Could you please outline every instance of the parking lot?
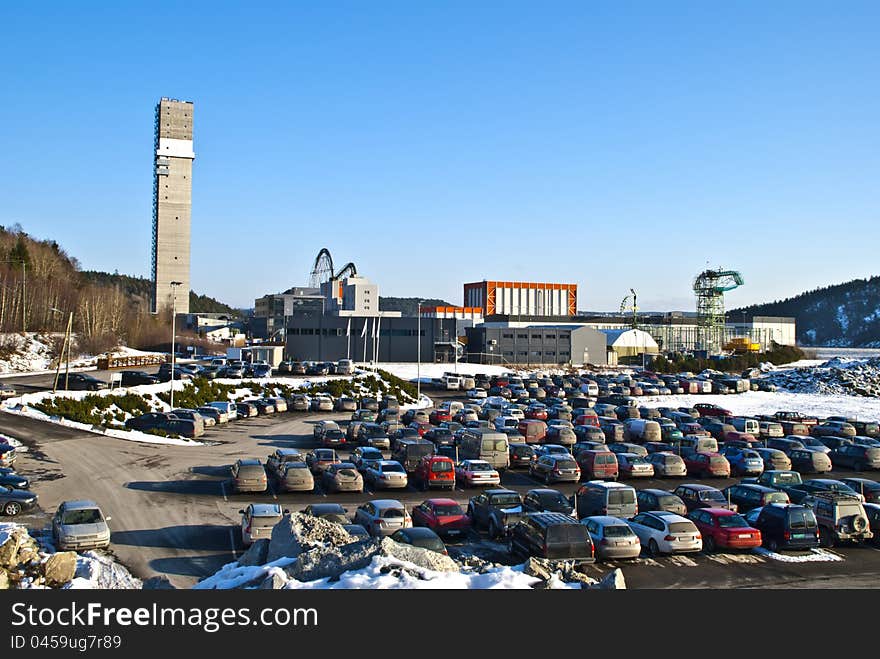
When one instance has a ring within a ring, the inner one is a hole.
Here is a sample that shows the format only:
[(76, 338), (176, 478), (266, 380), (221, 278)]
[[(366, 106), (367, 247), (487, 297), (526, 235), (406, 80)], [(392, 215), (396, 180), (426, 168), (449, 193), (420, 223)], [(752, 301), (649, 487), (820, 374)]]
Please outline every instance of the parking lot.
[[(50, 511), (73, 494), (98, 500), (113, 517), (112, 552), (140, 578), (166, 574), (176, 586), (189, 586), (241, 555), (238, 511), (249, 503), (276, 503), (295, 512), (314, 502), (340, 502), (352, 514), (357, 506), (371, 498), (396, 498), (409, 509), (431, 496), (450, 496), (463, 506), (480, 490), (457, 486), (453, 492), (426, 493), (409, 484), (405, 491), (326, 494), (318, 484), (313, 492), (278, 494), (270, 481), (269, 491), (259, 494), (232, 494), (229, 469), (238, 458), (253, 457), (264, 461), (276, 448), (314, 449), (313, 425), (323, 419), (335, 419), (344, 427), (348, 413), (300, 413), (288, 412), (229, 423), (209, 430), (202, 446), (188, 447), (143, 444), (94, 435), (9, 415), (0, 415), (0, 430), (25, 441), (30, 450), (21, 454), (17, 470), (31, 478), (43, 511)], [(880, 572), (880, 550), (871, 546), (829, 548), (827, 562), (807, 562), (805, 553), (791, 552), (781, 559), (765, 554), (716, 552), (619, 561), (632, 587), (853, 587), (875, 585)], [(448, 547), (453, 557), (472, 554), (497, 563), (514, 563), (503, 544), (489, 539), (485, 533), (476, 533)], [(671, 490), (683, 482), (704, 482), (720, 489), (739, 480), (735, 478), (651, 478), (628, 481), (638, 489), (655, 488)], [(506, 470), (501, 484), (522, 494), (542, 485), (525, 471)], [(585, 568), (593, 575), (606, 573), (615, 563), (598, 562)], [(46, 522), (38, 512), (20, 520), (34, 528)], [(574, 483), (560, 483), (552, 486), (569, 496), (577, 489)], [(438, 405), (443, 399), (462, 398), (454, 393), (430, 392)], [(837, 478), (865, 473), (834, 471), (825, 476)], [(343, 460), (349, 451), (341, 449)]]

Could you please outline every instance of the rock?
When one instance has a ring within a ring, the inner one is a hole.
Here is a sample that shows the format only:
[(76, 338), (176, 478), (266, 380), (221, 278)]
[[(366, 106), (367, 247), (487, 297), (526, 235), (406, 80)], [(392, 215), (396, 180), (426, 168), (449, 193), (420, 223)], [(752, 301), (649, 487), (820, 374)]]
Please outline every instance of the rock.
[(7, 573), (4, 569), (0, 568), (0, 590), (5, 590), (9, 589), (9, 579)]
[(350, 543), (340, 548), (332, 547), (319, 547), (300, 554), (297, 561), (284, 570), (288, 575), (300, 581), (310, 581), (327, 578), (336, 578), (346, 571), (364, 569), (380, 551), (381, 545), (377, 539), (367, 539), (358, 542)]
[(530, 576), (546, 581), (550, 579), (554, 570), (551, 569), (549, 561), (545, 559), (533, 557), (530, 557), (524, 565), (523, 573)]
[(274, 590), (283, 588), (286, 583), (286, 581), (283, 575), (277, 571), (274, 571), (266, 577), (260, 586), (260, 589), (270, 589)]
[(298, 513), (284, 515), (281, 521), (277, 523), (273, 529), (269, 545), (266, 561), (271, 562), (283, 557), (296, 557), (305, 551), (317, 546), (327, 545), (338, 547), (351, 543), (352, 537), (341, 525), (324, 519)]
[(0, 568), (13, 569), (21, 563), (26, 563), (38, 557), (38, 548), (37, 544), (24, 527), (17, 526), (8, 531), (4, 531), (0, 537)]
[(71, 581), (76, 573), (77, 554), (74, 551), (52, 553), (42, 565), (42, 571), (46, 584), (52, 587), (59, 587)]
[(607, 589), (611, 590), (626, 589), (625, 580), (621, 569), (617, 568), (607, 574), (600, 580), (592, 585), (582, 586), (582, 588), (597, 589)]
[(264, 565), (267, 561), (270, 543), (269, 539), (259, 539), (251, 545), (245, 553), (238, 560), (239, 564), (243, 566), (255, 566)]
[(406, 544), (399, 543), (389, 538), (384, 538), (381, 542), (381, 554), (414, 564), (424, 569), (443, 572), (460, 572), (460, 566), (452, 559), (444, 554)]
[(146, 579), (142, 583), (142, 588), (145, 590), (166, 590), (177, 589), (166, 576), (157, 576)]

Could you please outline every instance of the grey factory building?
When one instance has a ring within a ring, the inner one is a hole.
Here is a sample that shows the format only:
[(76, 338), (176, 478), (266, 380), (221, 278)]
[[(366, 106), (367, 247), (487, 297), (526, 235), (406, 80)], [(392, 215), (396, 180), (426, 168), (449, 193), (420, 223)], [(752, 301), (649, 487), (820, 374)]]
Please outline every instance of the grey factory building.
[(467, 328), (467, 353), (469, 363), (533, 365), (568, 364), (584, 364), (605, 365), (607, 361), (607, 335), (591, 327), (549, 324), (514, 327), (493, 327), (482, 325)]

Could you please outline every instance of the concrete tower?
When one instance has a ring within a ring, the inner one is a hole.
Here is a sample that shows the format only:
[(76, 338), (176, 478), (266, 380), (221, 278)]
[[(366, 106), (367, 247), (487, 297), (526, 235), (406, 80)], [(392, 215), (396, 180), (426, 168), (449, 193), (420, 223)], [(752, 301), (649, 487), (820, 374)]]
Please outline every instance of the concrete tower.
[[(190, 243), (192, 163), (195, 156), (193, 149), (193, 103), (163, 97), (155, 108), (155, 161), (154, 166), (152, 271), (153, 289), (153, 313), (172, 305), (172, 292), (176, 294), (175, 308), (177, 313), (189, 313), (190, 269)], [(172, 281), (182, 282), (173, 288)]]

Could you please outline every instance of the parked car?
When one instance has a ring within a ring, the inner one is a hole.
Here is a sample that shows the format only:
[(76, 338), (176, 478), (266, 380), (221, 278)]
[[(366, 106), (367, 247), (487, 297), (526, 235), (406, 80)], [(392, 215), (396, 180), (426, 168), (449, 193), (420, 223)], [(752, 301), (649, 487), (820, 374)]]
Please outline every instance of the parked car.
[(610, 516), (591, 516), (580, 520), (581, 524), (585, 526), (592, 540), (596, 553), (596, 558), (600, 560), (633, 559), (638, 557), (641, 552), (641, 543), (638, 537), (624, 520)]
[(764, 471), (787, 471), (791, 470), (791, 462), (787, 455), (778, 449), (766, 448), (754, 448), (755, 452), (761, 457), (764, 463)]
[(289, 407), (290, 411), (303, 412), (311, 410), (311, 402), (308, 396), (301, 394), (296, 394), (289, 400)]
[(716, 477), (729, 478), (731, 469), (730, 464), (724, 456), (719, 453), (690, 453), (683, 456), (689, 477), (690, 476), (706, 478), (711, 477)]
[(216, 425), (216, 421), (212, 418), (203, 416), (196, 411), (191, 409), (177, 408), (170, 411), (170, 416), (174, 418), (183, 419), (193, 423), (203, 431), (207, 428)]
[(530, 465), (529, 475), (547, 484), (555, 482), (579, 482), (581, 474), (580, 469), (571, 454), (566, 451), (563, 453), (547, 453), (538, 456), (536, 460)]
[(783, 489), (789, 494), (792, 503), (802, 503), (807, 496), (822, 492), (835, 492), (852, 495), (857, 497), (861, 496), (845, 484), (838, 480), (832, 479), (815, 478), (806, 480), (799, 484), (795, 484)]
[(556, 489), (533, 489), (528, 491), (523, 497), (523, 509), (525, 513), (542, 512), (558, 512), (568, 515), (572, 515), (574, 509), (570, 499)]
[(787, 493), (773, 488), (753, 483), (738, 483), (725, 488), (722, 493), (727, 500), (736, 505), (738, 511), (745, 512), (774, 503), (789, 503), (790, 500)]
[(689, 553), (702, 551), (702, 538), (700, 532), (691, 520), (671, 512), (663, 511), (652, 511), (637, 514), (631, 519), (627, 523), (640, 540), (641, 545), (652, 558), (662, 554)]
[(124, 387), (143, 385), (155, 384), (160, 382), (160, 378), (156, 375), (152, 375), (142, 371), (125, 370), (121, 372), (121, 385)]
[(761, 546), (762, 540), (760, 531), (751, 527), (742, 516), (736, 512), (727, 509), (713, 508), (699, 508), (688, 513), (687, 518), (693, 522), (702, 536), (704, 549), (709, 552), (713, 552), (717, 549), (737, 550), (742, 549), (751, 549)]
[(796, 504), (773, 503), (749, 512), (750, 518), (754, 518), (752, 525), (761, 532), (763, 545), (773, 552), (783, 549), (811, 549), (819, 546), (819, 533), (818, 524), (814, 514), (810, 508)]
[(658, 477), (676, 477), (680, 478), (687, 476), (687, 468), (683, 459), (679, 456), (673, 453), (665, 451), (650, 453), (648, 459), (653, 468), (654, 475)]
[(445, 555), (449, 554), (441, 538), (431, 529), (424, 527), (416, 528), (412, 527), (397, 530), (390, 536), (392, 540), (404, 544), (406, 544), (436, 552)]
[(520, 520), (513, 526), (509, 534), (508, 547), (510, 555), (527, 557), (532, 556), (550, 559), (561, 559), (570, 560), (576, 563), (591, 563), (595, 561), (595, 551), (591, 537), (586, 527), (570, 516), (553, 512), (532, 513)]
[(609, 480), (616, 481), (619, 475), (619, 467), (615, 453), (610, 451), (605, 448), (580, 451), (577, 454), (576, 460), (581, 470), (583, 480)]
[[(152, 430), (165, 430), (171, 417), (170, 414), (162, 412), (149, 412), (129, 418), (125, 422), (125, 428), (129, 430), (136, 430), (144, 432)], [(2, 450), (2, 445), (0, 445), (0, 450)]]
[(237, 418), (248, 418), (257, 417), (259, 413), (257, 406), (251, 402), (239, 402), (236, 404)]
[(509, 443), (509, 469), (529, 468), (532, 462), (536, 457), (535, 447), (524, 443)]
[(232, 484), (233, 492), (237, 493), (250, 492), (265, 492), (268, 487), (268, 481), (266, 472), (262, 463), (256, 459), (247, 458), (237, 460), (231, 468)]
[(367, 529), (371, 536), (378, 537), (389, 536), (399, 529), (412, 527), (412, 519), (409, 513), (401, 502), (393, 499), (378, 499), (362, 503), (356, 510), (353, 522), (362, 525)]
[(799, 449), (792, 449), (788, 454), (793, 469), (803, 473), (825, 473), (832, 470), (832, 461), (825, 452), (813, 449), (805, 448)]
[(841, 446), (832, 453), (832, 460), (836, 466), (848, 466), (857, 471), (864, 471), (870, 469), (880, 469), (880, 448), (854, 444)]
[[(332, 420), (319, 420), (313, 427), (313, 439), (319, 443), (323, 443), (325, 434), (330, 430), (340, 431), (340, 428), (337, 422)], [(343, 438), (343, 444), (344, 442), (344, 436)]]
[(13, 517), (30, 510), (36, 506), (38, 499), (38, 495), (30, 491), (23, 489), (19, 489), (10, 485), (0, 485), (0, 510), (5, 516)]
[(873, 537), (870, 527), (870, 523), (861, 498), (858, 494), (851, 495), (839, 492), (817, 492), (804, 498), (803, 505), (812, 509), (819, 526), (819, 534), (820, 546), (832, 547), (842, 542), (860, 543), (869, 540)]
[(760, 454), (753, 449), (731, 446), (726, 446), (722, 448), (721, 454), (729, 461), (731, 475), (742, 477), (745, 476), (757, 476), (764, 472), (764, 461)]
[(215, 407), (209, 406), (201, 406), (195, 409), (196, 412), (205, 419), (211, 419), (215, 425), (226, 423), (229, 421), (228, 414)]
[(283, 513), (279, 504), (250, 504), (244, 509), (238, 511), (241, 516), (240, 528), (242, 544), (247, 547), (257, 540), (270, 538), (274, 527), (282, 518)]
[(364, 469), (364, 480), (374, 489), (405, 489), (408, 485), (408, 475), (404, 468), (399, 462), (391, 460), (382, 460), (369, 463)]
[(266, 461), (266, 469), (269, 475), (276, 478), (282, 465), (288, 462), (304, 462), (304, 457), (299, 449), (291, 448), (279, 448), (269, 455)]
[(364, 488), (364, 479), (353, 464), (349, 462), (341, 462), (328, 465), (323, 471), (321, 477), (322, 489), (326, 492), (363, 492)]
[(737, 511), (736, 505), (728, 501), (720, 490), (707, 485), (690, 483), (679, 485), (673, 492), (682, 499), (689, 512), (699, 508), (723, 508)]
[(329, 395), (320, 395), (320, 394), (311, 398), (310, 403), (310, 410), (320, 412), (332, 412), (334, 407), (334, 401)]
[(500, 474), (486, 460), (472, 460), (468, 459), (456, 466), (455, 473), (456, 481), (463, 486), (470, 487), (496, 485), (500, 485)]
[(379, 462), (385, 459), (382, 451), (374, 447), (365, 446), (355, 448), (349, 456), (351, 461), (362, 474), (371, 464)]
[(436, 498), (426, 500), (421, 504), (413, 508), (411, 515), (413, 526), (429, 528), (442, 537), (459, 537), (466, 536), (471, 526), (471, 518), (467, 516), (458, 503), (451, 499)]
[(683, 516), (687, 514), (687, 508), (685, 504), (679, 496), (665, 490), (657, 489), (645, 489), (637, 491), (637, 511), (643, 512), (656, 511), (663, 511), (672, 512)]
[(312, 472), (316, 476), (320, 476), (324, 470), (332, 464), (342, 462), (335, 449), (329, 448), (317, 448), (306, 455), (306, 462)]
[(74, 500), (61, 502), (51, 522), (53, 543), (58, 551), (75, 551), (105, 548), (109, 546), (111, 535), (108, 523), (112, 518), (105, 515), (97, 503), (91, 500)]
[(29, 480), (25, 477), (18, 474), (11, 467), (0, 467), (0, 485), (20, 490), (27, 490), (29, 487)]
[(350, 523), (347, 517), (348, 510), (338, 503), (322, 503), (318, 504), (311, 504), (302, 510), (303, 514), (316, 517), (320, 517), (329, 521), (345, 525)]
[(487, 528), (490, 538), (498, 538), (507, 533), (508, 530), (522, 518), (524, 514), (521, 495), (512, 490), (497, 488), (499, 489), (487, 489), (478, 495), (471, 498), (468, 504), (467, 513), (471, 519), (473, 529)]
[(448, 457), (436, 455), (422, 457), (415, 469), (413, 473), (413, 481), (419, 484), (422, 490), (426, 490), (432, 488), (446, 488), (453, 490), (455, 486), (455, 464), (453, 460)]
[(647, 457), (638, 455), (631, 453), (617, 453), (617, 458), (620, 477), (625, 478), (653, 478), (655, 473), (653, 464)]
[(636, 490), (632, 486), (614, 482), (591, 481), (581, 485), (572, 497), (572, 502), (577, 512), (577, 518), (599, 515), (610, 515), (623, 518), (633, 517), (638, 511)]
[(880, 504), (880, 483), (869, 479), (852, 477), (842, 478), (839, 480), (845, 484), (856, 492), (862, 495), (866, 503)]
[(289, 461), (285, 462), (279, 466), (276, 472), (276, 486), (280, 492), (305, 491), (313, 491), (315, 483), (313, 475), (308, 465), (303, 459), (295, 461)]

